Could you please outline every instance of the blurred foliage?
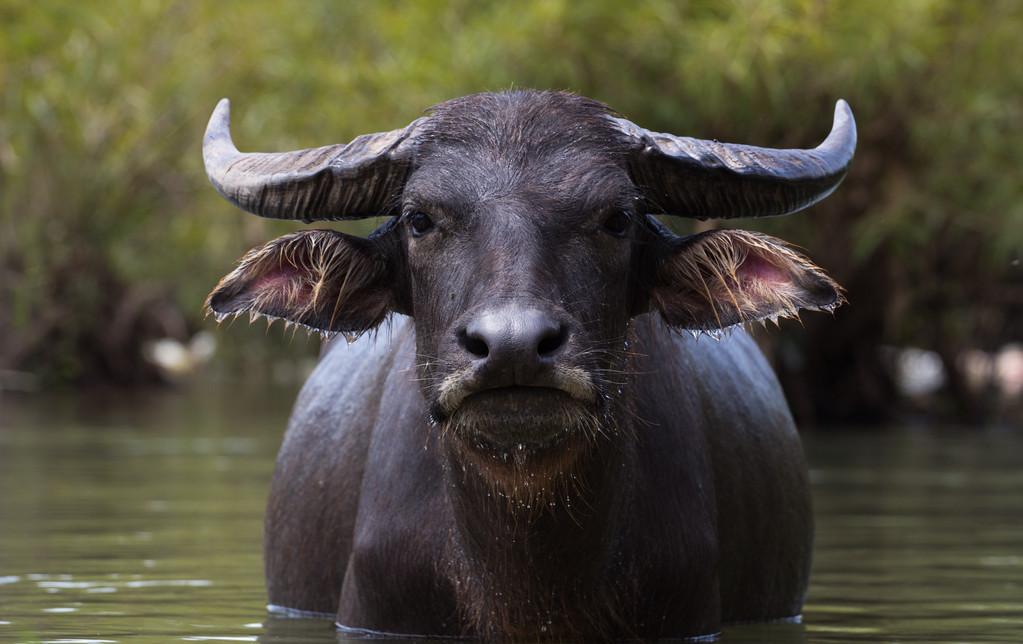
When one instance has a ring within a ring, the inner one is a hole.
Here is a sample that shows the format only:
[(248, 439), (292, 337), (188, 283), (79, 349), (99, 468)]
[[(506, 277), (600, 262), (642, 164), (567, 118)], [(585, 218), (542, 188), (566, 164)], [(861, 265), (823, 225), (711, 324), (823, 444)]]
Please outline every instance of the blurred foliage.
[[(1023, 161), (1023, 6), (1015, 0), (863, 0), (857, 3), (804, 0), (479, 1), (265, 2), (7, 0), (0, 11), (0, 370), (34, 373), (42, 382), (139, 381), (155, 377), (139, 348), (149, 339), (166, 336), (183, 339), (202, 326), (201, 305), (207, 291), (245, 250), (295, 226), (245, 216), (219, 199), (205, 180), (199, 151), (205, 122), (219, 97), (233, 98), (235, 139), (242, 149), (293, 149), (346, 141), (361, 133), (399, 128), (439, 101), (469, 93), (518, 87), (564, 88), (597, 98), (649, 129), (775, 147), (813, 147), (827, 131), (835, 98), (847, 98), (858, 118), (860, 143), (851, 174), (834, 196), (800, 216), (740, 224), (765, 230), (800, 245), (849, 289), (850, 304), (832, 318), (815, 314), (767, 339), (798, 415), (814, 421), (882, 420), (898, 401), (881, 345), (916, 346), (939, 352), (949, 371), (950, 411), (976, 416), (984, 402), (964, 384), (958, 356), (965, 347), (991, 351), (1022, 336), (1023, 278), (1018, 259), (1023, 223), (1019, 176)], [(236, 345), (236, 354), (254, 360), (268, 357), (264, 334)]]

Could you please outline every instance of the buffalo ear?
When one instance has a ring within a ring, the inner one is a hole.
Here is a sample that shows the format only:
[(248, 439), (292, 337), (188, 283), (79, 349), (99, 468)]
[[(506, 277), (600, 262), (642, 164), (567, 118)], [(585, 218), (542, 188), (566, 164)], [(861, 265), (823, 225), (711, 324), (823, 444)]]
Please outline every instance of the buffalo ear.
[(844, 302), (840, 287), (806, 258), (790, 249), (780, 240), (752, 232), (737, 230), (719, 230), (677, 239), (672, 250), (658, 263), (651, 295), (652, 307), (659, 311), (672, 328), (694, 331), (714, 331), (747, 322), (796, 316), (799, 309), (832, 310)]
[(233, 272), (223, 278), (207, 299), (206, 306), (218, 319), (247, 312), (251, 315), (285, 319), (325, 333), (360, 333), (377, 326), (395, 306), (386, 257), (380, 252), (372, 239), (365, 239), (327, 230), (313, 230), (286, 235), (250, 251)]

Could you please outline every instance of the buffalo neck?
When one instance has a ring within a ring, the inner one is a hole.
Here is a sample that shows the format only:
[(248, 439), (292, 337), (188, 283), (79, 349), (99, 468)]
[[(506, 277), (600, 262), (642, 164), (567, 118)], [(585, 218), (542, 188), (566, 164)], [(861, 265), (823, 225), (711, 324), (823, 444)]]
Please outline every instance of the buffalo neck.
[[(492, 473), (475, 466), (454, 444), (448, 442), (445, 469), (454, 524), (449, 540), (448, 567), (457, 589), (463, 622), (474, 626), (481, 637), (600, 637), (603, 630), (621, 626), (616, 611), (618, 590), (606, 580), (620, 578), (609, 571), (622, 563), (617, 555), (622, 529), (622, 512), (627, 500), (623, 498), (630, 455), (620, 439), (621, 430), (616, 423), (609, 423), (616, 428), (596, 438), (583, 439), (571, 463), (553, 475), (542, 475), (543, 481), (528, 493), (510, 494), (494, 484)], [(527, 457), (518, 473), (525, 480), (532, 478)]]

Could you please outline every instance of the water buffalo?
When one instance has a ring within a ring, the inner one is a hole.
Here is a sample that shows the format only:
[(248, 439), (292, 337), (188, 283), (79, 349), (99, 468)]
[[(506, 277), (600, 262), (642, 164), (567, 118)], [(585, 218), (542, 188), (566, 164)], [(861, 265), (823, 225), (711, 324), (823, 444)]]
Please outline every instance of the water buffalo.
[(255, 249), (212, 292), (206, 304), (218, 318), (249, 312), (350, 339), (331, 344), (297, 400), (275, 468), (265, 525), (265, 564), (271, 611), (333, 615), (347, 632), (488, 638), (682, 638), (717, 633), (723, 623), (797, 618), (805, 596), (812, 549), (812, 521), (807, 475), (798, 436), (778, 383), (751, 338), (737, 325), (839, 306), (842, 292), (820, 269), (773, 237), (737, 230), (716, 230), (688, 236), (674, 236), (653, 215), (717, 218), (781, 215), (804, 208), (831, 193), (846, 173), (855, 145), (855, 126), (848, 105), (839, 101), (831, 134), (813, 150), (773, 150), (649, 132), (590, 99), (562, 92), (511, 91), (462, 97), (437, 106), (403, 129), (358, 137), (349, 144), (274, 154), (239, 153), (230, 139), (228, 101), (217, 106), (205, 136), (204, 156), (209, 179), (226, 200), (256, 215), (309, 222), (387, 216), (386, 222), (365, 239), (327, 230), (298, 231)]

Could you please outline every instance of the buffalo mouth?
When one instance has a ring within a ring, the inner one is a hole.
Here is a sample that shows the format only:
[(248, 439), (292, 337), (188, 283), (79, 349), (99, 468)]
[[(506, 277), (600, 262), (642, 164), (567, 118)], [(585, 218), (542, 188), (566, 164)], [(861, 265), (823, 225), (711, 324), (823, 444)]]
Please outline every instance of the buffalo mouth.
[(439, 392), (434, 417), (440, 424), (456, 463), (466, 475), (475, 474), (464, 480), (482, 482), (494, 499), (504, 499), (514, 507), (539, 509), (568, 498), (574, 493), (575, 478), (572, 474), (591, 447), (609, 436), (604, 396), (600, 395), (584, 370), (565, 369), (548, 379), (528, 385), (504, 382), (487, 386), (470, 375), (455, 374), (445, 381)]
[(561, 407), (574, 401), (570, 395), (562, 390), (550, 387), (507, 386), (478, 392), (469, 395), (462, 402), (462, 407), (470, 413), (484, 414), (489, 416), (495, 421), (513, 424), (541, 422), (561, 415)]
[(581, 434), (588, 434), (595, 425), (595, 413), (591, 398), (582, 399), (578, 396), (557, 387), (512, 385), (476, 391), (463, 396), (447, 416), (447, 427), (457, 436), (467, 441), (477, 449), (500, 455), (511, 455), (521, 459), (524, 454), (547, 450)]

